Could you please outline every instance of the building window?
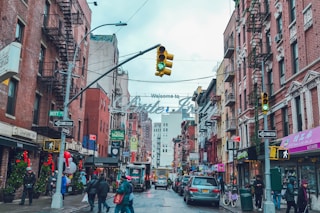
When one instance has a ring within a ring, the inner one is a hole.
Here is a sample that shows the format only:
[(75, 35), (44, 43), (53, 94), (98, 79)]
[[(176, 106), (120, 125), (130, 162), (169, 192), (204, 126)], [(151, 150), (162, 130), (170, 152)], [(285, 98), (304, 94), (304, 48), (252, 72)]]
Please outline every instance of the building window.
[(269, 118), (270, 122), (270, 129), (272, 130), (276, 130), (275, 119), (275, 114), (273, 113), (270, 114), (270, 120)]
[(15, 111), (17, 91), (18, 82), (16, 80), (12, 79), (10, 79), (8, 90), (8, 94), (7, 107), (6, 113), (11, 115), (15, 115)]
[(36, 94), (34, 103), (33, 114), (33, 124), (34, 124), (38, 125), (39, 123), (40, 106), (40, 104), (41, 96), (38, 94)]
[(47, 26), (49, 17), (50, 5), (51, 4), (47, 1), (46, 0), (44, 11), (43, 18), (44, 16), (43, 22), (43, 26)]
[[(83, 93), (81, 93), (80, 96), (80, 108), (84, 107), (83, 106)], [(82, 91), (83, 89), (84, 88), (79, 89)]]
[(244, 94), (243, 92), (244, 98), (244, 110), (246, 110), (248, 106), (247, 105), (247, 98), (246, 89), (244, 89)]
[(238, 114), (242, 113), (241, 112), (242, 106), (242, 97), (240, 93), (239, 98), (239, 113)]
[(83, 57), (82, 62), (82, 70), (81, 75), (84, 76), (85, 71), (85, 67), (86, 61), (85, 57)]
[(272, 41), (270, 33), (270, 31), (269, 29), (266, 33), (266, 46), (267, 54), (270, 54), (272, 52), (271, 45)]
[(81, 140), (81, 136), (80, 132), (81, 134), (82, 122), (80, 121), (78, 121), (78, 125), (77, 136), (77, 140), (80, 141)]
[(38, 73), (42, 75), (44, 70), (44, 62), (46, 49), (45, 48), (42, 44), (40, 48), (39, 58), (39, 62)]
[(277, 27), (277, 32), (278, 34), (282, 34), (283, 29), (282, 14), (281, 14), (277, 17), (276, 21)]
[(295, 98), (296, 110), (296, 115), (297, 121), (296, 119), (298, 129), (296, 130), (301, 131), (302, 131), (302, 117), (301, 102), (300, 96), (298, 96)]
[(283, 137), (288, 136), (289, 134), (289, 122), (288, 113), (288, 109), (289, 108), (285, 107), (283, 108), (282, 109), (282, 113), (283, 129)]
[(268, 75), (268, 88), (270, 96), (274, 94), (274, 89), (273, 74), (272, 70), (273, 69), (269, 70)]
[(289, 4), (290, 16), (290, 23), (294, 21), (295, 21), (296, 17), (296, 0), (289, 0)]
[(243, 61), (243, 75), (245, 78), (246, 74), (246, 68), (247, 70), (246, 63), (246, 59), (244, 56)]
[[(55, 104), (53, 103), (51, 103), (50, 109), (51, 111), (55, 110)], [(49, 117), (50, 121), (54, 122), (52, 121), (54, 121), (54, 117), (52, 116)]]
[(283, 86), (285, 83), (285, 70), (284, 59), (281, 59), (279, 62), (279, 68), (280, 82), (280, 86)]
[(19, 20), (18, 21), (16, 26), (15, 39), (16, 41), (21, 43), (22, 45), (23, 41), (23, 38), (25, 25)]
[(295, 42), (291, 44), (292, 57), (293, 73), (294, 74), (298, 73), (299, 71), (299, 61), (298, 46), (297, 41), (295, 41)]

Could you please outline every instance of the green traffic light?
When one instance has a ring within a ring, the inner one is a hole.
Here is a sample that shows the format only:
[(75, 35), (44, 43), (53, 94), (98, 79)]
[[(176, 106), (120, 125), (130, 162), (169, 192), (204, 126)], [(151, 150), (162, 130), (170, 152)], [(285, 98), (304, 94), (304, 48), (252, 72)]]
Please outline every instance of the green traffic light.
[(157, 67), (159, 71), (162, 71), (166, 66), (164, 62), (161, 62), (157, 64)]
[(269, 108), (267, 104), (264, 104), (263, 107), (264, 112), (265, 111), (269, 110)]

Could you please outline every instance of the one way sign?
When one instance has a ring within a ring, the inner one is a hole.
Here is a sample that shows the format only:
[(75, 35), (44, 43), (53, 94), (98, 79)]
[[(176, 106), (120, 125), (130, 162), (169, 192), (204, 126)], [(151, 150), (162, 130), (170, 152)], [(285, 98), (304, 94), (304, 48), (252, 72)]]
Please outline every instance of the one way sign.
[(73, 120), (55, 120), (53, 123), (54, 127), (73, 127), (74, 123), (73, 124)]
[(258, 133), (258, 137), (261, 138), (276, 138), (277, 136), (276, 131), (274, 130), (259, 130)]

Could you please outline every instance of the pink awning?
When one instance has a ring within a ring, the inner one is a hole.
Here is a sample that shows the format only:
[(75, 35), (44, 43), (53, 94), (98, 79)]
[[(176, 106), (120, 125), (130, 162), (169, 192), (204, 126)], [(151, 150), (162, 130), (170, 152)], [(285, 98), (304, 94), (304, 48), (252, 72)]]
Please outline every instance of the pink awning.
[(318, 127), (296, 133), (283, 138), (280, 146), (289, 149), (289, 153), (295, 153), (320, 149), (320, 126), (318, 126)]

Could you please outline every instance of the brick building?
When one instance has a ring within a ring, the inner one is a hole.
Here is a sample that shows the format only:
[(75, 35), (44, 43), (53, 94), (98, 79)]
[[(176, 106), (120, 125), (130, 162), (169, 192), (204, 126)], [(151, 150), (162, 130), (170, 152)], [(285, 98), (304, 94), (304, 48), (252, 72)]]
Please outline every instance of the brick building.
[[(0, 51), (14, 42), (21, 45), (20, 54), (9, 55), (8, 61), (19, 60), (17, 74), (5, 76), (7, 79), (0, 84), (0, 165), (1, 187), (5, 186), (7, 174), (10, 173), (10, 166), (23, 151), (27, 150), (34, 170), (37, 174), (42, 164), (47, 160), (48, 152), (41, 149), (45, 140), (54, 140), (58, 149), (60, 143), (61, 129), (55, 127), (53, 121), (60, 118), (49, 116), (49, 111), (62, 111), (66, 85), (66, 75), (68, 64), (74, 58), (75, 47), (89, 30), (91, 21), (91, 11), (85, 1), (64, 1), (58, 0), (50, 1), (23, 0), (19, 1), (0, 1), (1, 19), (0, 26), (2, 33), (0, 40)], [(66, 148), (73, 147), (77, 152), (81, 150), (81, 143), (83, 132), (85, 94), (81, 96), (69, 105), (69, 118), (74, 121), (74, 125), (67, 137), (67, 144)], [(82, 42), (79, 53), (76, 58), (76, 63), (73, 69), (70, 96), (77, 94), (86, 84), (86, 78), (88, 47), (88, 42)], [(57, 153), (53, 153), (54, 161), (56, 161)]]

